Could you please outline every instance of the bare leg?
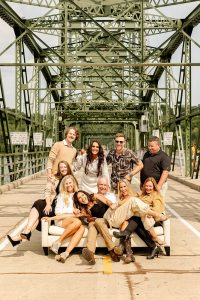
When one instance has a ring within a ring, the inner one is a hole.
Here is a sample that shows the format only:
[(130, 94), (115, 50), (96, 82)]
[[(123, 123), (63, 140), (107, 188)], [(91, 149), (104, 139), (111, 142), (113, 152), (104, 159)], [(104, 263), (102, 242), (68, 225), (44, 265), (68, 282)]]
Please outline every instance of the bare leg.
[(73, 217), (68, 217), (62, 221), (62, 227), (66, 229), (65, 230), (61, 236), (54, 242), (50, 248), (55, 254), (57, 254), (59, 249), (60, 248), (63, 241), (63, 240), (72, 235), (76, 233), (76, 232), (80, 227), (82, 225), (81, 221), (77, 218)]
[[(39, 215), (37, 210), (33, 207), (30, 211), (28, 218), (28, 222), (26, 226), (22, 232), (27, 234), (28, 233), (31, 231), (34, 231), (37, 226), (39, 222)], [(14, 236), (13, 239), (14, 240), (22, 240), (21, 236), (19, 234), (18, 236)]]
[(67, 248), (66, 251), (69, 253), (77, 246), (83, 236), (85, 229), (83, 225), (81, 225), (74, 235), (73, 235)]
[(151, 234), (153, 241), (157, 242), (159, 246), (160, 245), (161, 246), (165, 244), (165, 242), (160, 239), (157, 235), (153, 226), (150, 230), (149, 228), (149, 233)]
[(39, 222), (39, 214), (36, 208), (34, 207), (33, 207), (30, 212), (29, 214), (28, 221), (27, 225), (23, 231), (23, 233), (29, 233), (29, 232), (34, 230), (37, 226)]
[(120, 229), (122, 231), (124, 231), (128, 225), (128, 221), (125, 221), (121, 224)]
[(61, 235), (57, 241), (58, 242), (62, 243), (63, 240), (72, 235), (80, 228), (82, 224), (80, 220), (77, 218), (71, 217), (73, 218), (68, 218), (63, 220), (62, 228), (63, 226), (65, 229), (65, 230), (62, 235)]
[(55, 256), (55, 258), (56, 260), (62, 262), (63, 264), (68, 257), (70, 253), (77, 245), (81, 239), (84, 233), (85, 229), (83, 225), (81, 225), (74, 235), (73, 235), (67, 248), (66, 251), (61, 253), (61, 254)]

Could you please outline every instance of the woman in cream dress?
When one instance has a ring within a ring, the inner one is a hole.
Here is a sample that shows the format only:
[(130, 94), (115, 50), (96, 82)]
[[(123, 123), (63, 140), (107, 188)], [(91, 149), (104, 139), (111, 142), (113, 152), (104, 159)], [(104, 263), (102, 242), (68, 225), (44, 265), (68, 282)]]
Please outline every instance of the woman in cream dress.
[(104, 151), (101, 145), (97, 140), (91, 142), (90, 146), (88, 148), (86, 153), (79, 157), (75, 163), (74, 164), (74, 171), (78, 171), (82, 168), (83, 169), (83, 173), (81, 177), (80, 188), (80, 189), (85, 191), (89, 193), (89, 194), (93, 193), (97, 193), (97, 181), (100, 176), (106, 177), (110, 183), (109, 173), (108, 172), (108, 168), (106, 160), (104, 156)]

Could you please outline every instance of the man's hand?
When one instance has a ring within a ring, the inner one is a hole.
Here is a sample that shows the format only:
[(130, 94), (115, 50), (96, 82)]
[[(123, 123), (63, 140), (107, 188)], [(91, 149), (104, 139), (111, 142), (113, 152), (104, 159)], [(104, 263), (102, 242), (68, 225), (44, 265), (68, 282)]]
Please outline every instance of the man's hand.
[(51, 169), (48, 169), (47, 172), (47, 176), (48, 180), (52, 180), (53, 177)]
[(131, 182), (132, 178), (132, 175), (131, 174), (127, 174), (124, 178), (130, 182)]

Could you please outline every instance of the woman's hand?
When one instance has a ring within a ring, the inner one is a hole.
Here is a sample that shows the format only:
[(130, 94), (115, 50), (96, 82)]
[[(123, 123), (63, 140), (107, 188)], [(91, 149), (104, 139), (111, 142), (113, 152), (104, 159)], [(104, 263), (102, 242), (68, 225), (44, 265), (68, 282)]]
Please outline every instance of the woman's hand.
[(48, 214), (52, 211), (52, 207), (51, 204), (46, 204), (45, 208), (44, 209), (45, 214), (48, 215), (50, 215)]
[(75, 215), (81, 214), (80, 213), (81, 211), (79, 209), (75, 208), (74, 207), (73, 212)]
[(53, 218), (46, 216), (44, 217), (40, 220), (44, 220), (46, 222), (51, 220)]
[(87, 217), (87, 221), (90, 222), (94, 222), (96, 219), (96, 217), (88, 216)]
[(110, 205), (110, 207), (113, 211), (114, 210), (118, 207), (118, 204), (116, 203), (112, 203), (114, 204)]

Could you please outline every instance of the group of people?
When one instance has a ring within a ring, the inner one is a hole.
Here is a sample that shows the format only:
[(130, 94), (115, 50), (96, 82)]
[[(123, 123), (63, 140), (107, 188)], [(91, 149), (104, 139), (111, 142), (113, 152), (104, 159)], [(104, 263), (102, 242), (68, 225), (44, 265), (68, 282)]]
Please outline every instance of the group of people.
[[(86, 224), (88, 228), (87, 245), (82, 251), (83, 257), (91, 264), (95, 264), (95, 251), (97, 234), (101, 233), (113, 261), (119, 261), (125, 250), (124, 262), (129, 263), (135, 260), (131, 246), (131, 233), (136, 232), (151, 249), (151, 253), (147, 258), (151, 259), (158, 255), (160, 248), (164, 243), (156, 234), (154, 227), (155, 223), (164, 221), (168, 218), (164, 212), (164, 198), (167, 187), (167, 178), (170, 168), (170, 159), (166, 153), (161, 150), (159, 138), (151, 137), (148, 142), (148, 150), (144, 155), (143, 159), (139, 160), (133, 152), (125, 147), (125, 137), (123, 133), (117, 133), (115, 137), (115, 148), (106, 155), (100, 143), (96, 140), (92, 141), (85, 154), (76, 156), (77, 152), (72, 143), (78, 139), (78, 129), (71, 127), (66, 130), (64, 141), (54, 143), (50, 151), (47, 166), (47, 184), (45, 190), (45, 197), (34, 202), (29, 214), (28, 223), (19, 236), (7, 236), (13, 247), (19, 244), (24, 240), (30, 240), (32, 232), (36, 229), (41, 231), (41, 220), (52, 222), (65, 229), (62, 234), (52, 245), (51, 250), (56, 254), (55, 259), (61, 262), (65, 262), (72, 250), (76, 247), (83, 236)], [(132, 177), (140, 171), (141, 187), (141, 192), (135, 193), (132, 188), (131, 183)], [(120, 230), (112, 232), (116, 238), (120, 239), (120, 244), (116, 246), (109, 231), (109, 226)], [(71, 237), (65, 252), (60, 253), (59, 249), (67, 237)], [(76, 174), (82, 167), (83, 173), (79, 185), (76, 178)], [(112, 167), (111, 176), (109, 176), (108, 167), (110, 163)]]

